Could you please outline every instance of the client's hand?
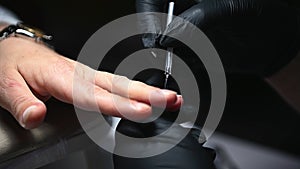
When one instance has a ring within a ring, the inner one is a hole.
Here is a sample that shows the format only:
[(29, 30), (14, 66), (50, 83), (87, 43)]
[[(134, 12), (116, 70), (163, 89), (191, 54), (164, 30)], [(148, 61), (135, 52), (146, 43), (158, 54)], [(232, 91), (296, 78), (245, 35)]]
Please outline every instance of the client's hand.
[[(74, 103), (73, 86), (74, 82), (79, 84), (79, 88), (80, 98), (76, 98), (76, 106), (86, 109), (90, 109), (90, 105), (96, 102), (98, 110), (105, 114), (136, 119), (148, 117), (151, 113), (151, 106), (161, 106), (162, 102), (166, 103), (167, 108), (179, 108), (183, 99), (174, 92), (166, 90), (161, 90), (136, 81), (132, 81), (126, 78), (108, 73), (94, 70), (77, 62), (64, 57), (56, 53), (47, 47), (27, 39), (14, 37), (10, 37), (0, 42), (0, 106), (8, 110), (23, 127), (28, 129), (37, 127), (42, 123), (46, 113), (46, 107), (43, 101), (45, 101), (51, 96), (68, 103)], [(85, 76), (95, 73), (95, 78), (89, 79)], [(118, 79), (120, 83), (113, 83), (114, 78)], [(116, 98), (118, 102), (118, 110), (114, 102)], [(123, 86), (125, 82), (128, 86)]]

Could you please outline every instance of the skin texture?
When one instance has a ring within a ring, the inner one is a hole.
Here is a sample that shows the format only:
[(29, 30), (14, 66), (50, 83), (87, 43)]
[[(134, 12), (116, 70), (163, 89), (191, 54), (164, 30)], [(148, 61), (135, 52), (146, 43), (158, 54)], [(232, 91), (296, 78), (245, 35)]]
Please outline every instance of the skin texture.
[[(105, 72), (97, 71), (75, 61), (69, 59), (59, 54), (45, 46), (37, 43), (32, 40), (18, 37), (10, 37), (0, 41), (0, 106), (9, 111), (24, 128), (29, 129), (37, 127), (43, 122), (47, 109), (44, 103), (52, 96), (64, 102), (74, 104), (79, 107), (88, 110), (96, 110), (102, 113), (134, 120), (146, 118), (151, 115), (152, 110), (151, 106), (164, 107), (172, 109), (178, 109), (182, 103), (182, 97), (178, 96), (176, 92), (165, 90), (150, 86), (140, 82), (130, 80), (125, 77), (119, 76)], [(76, 99), (76, 103), (74, 102), (73, 87), (74, 82), (78, 83), (80, 97)], [(1, 25), (0, 30), (4, 28)]]

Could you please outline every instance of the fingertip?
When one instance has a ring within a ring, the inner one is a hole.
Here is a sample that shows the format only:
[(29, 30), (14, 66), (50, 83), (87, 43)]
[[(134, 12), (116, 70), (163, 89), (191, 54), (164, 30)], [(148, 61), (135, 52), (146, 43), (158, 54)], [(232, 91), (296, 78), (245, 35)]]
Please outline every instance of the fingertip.
[(22, 117), (20, 121), (21, 126), (26, 129), (32, 129), (38, 127), (44, 120), (46, 113), (46, 106), (41, 102), (34, 104), (26, 108), (22, 115)]
[(167, 90), (163, 89), (162, 91), (166, 99), (167, 107), (171, 105), (172, 105), (177, 102), (178, 98), (178, 96), (176, 92), (175, 91)]
[(144, 119), (150, 117), (152, 113), (152, 109), (151, 106), (148, 105), (143, 103), (136, 103), (135, 106), (136, 111), (140, 113), (137, 113), (138, 118)]
[(183, 99), (182, 95), (177, 95), (177, 98), (175, 102), (173, 103), (175, 104), (169, 105), (170, 106), (166, 108), (170, 111), (175, 111), (179, 109), (180, 109), (183, 104)]
[(163, 108), (167, 108), (175, 104), (177, 100), (177, 93), (174, 91), (169, 90), (165, 89), (161, 89), (159, 90), (154, 90), (154, 91), (150, 93), (149, 100), (151, 105), (157, 107)]
[(134, 102), (132, 103), (134, 111), (131, 111), (125, 114), (121, 114), (126, 118), (129, 119), (129, 120), (137, 122), (142, 121), (148, 118), (152, 115), (152, 110), (151, 106), (144, 103), (138, 102)]

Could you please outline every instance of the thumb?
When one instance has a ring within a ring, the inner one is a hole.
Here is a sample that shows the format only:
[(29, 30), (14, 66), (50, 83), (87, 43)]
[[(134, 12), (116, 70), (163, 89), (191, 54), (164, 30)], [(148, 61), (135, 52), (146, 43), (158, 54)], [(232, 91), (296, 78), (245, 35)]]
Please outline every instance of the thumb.
[(2, 94), (0, 104), (1, 102), (1, 106), (8, 110), (12, 114), (22, 127), (27, 129), (31, 129), (36, 127), (40, 125), (43, 121), (46, 113), (46, 108), (45, 104), (34, 96), (27, 84), (21, 75), (16, 70), (12, 70), (7, 73), (5, 73), (3, 81), (0, 84), (1, 88), (0, 91)]

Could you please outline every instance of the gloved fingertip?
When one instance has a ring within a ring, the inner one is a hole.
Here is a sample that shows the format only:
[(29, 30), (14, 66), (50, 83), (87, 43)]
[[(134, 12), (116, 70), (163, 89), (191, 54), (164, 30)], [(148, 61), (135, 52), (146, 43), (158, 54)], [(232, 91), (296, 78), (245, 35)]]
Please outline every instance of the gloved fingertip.
[(146, 39), (142, 39), (143, 45), (145, 48), (154, 48), (155, 46), (155, 42), (151, 41), (153, 40)]
[(168, 47), (172, 47), (169, 42), (169, 40), (168, 36), (164, 35), (162, 35), (159, 41), (159, 43), (162, 47), (167, 48)]

